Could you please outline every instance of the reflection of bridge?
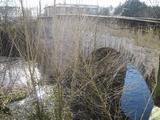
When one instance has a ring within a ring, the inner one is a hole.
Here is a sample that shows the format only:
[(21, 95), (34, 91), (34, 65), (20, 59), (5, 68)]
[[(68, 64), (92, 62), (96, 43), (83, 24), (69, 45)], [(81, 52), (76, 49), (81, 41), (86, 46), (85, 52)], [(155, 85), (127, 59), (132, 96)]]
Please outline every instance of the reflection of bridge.
[[(80, 17), (85, 18), (83, 17), (90, 19), (95, 19), (99, 21), (107, 22), (115, 24), (115, 23), (121, 26), (125, 26), (123, 25), (135, 28), (140, 28), (144, 29), (149, 28), (160, 29), (160, 19), (152, 18), (136, 17), (132, 17), (116, 16), (109, 16), (93, 15), (77, 15), (69, 14), (71, 15), (57, 14), (59, 15), (55, 15), (59, 17), (59, 18), (63, 18), (67, 17), (72, 18)], [(41, 17), (41, 19), (51, 19), (54, 17)]]

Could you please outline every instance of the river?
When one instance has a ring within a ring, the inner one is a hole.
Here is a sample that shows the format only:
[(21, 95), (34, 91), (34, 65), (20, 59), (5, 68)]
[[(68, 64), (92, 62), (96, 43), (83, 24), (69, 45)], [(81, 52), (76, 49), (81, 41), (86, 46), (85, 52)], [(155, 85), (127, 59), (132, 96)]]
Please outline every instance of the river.
[(124, 88), (121, 100), (121, 108), (124, 113), (132, 120), (148, 120), (151, 112), (154, 105), (151, 93), (144, 79), (141, 74), (136, 67), (131, 64), (128, 64), (127, 69), (127, 71), (125, 81)]

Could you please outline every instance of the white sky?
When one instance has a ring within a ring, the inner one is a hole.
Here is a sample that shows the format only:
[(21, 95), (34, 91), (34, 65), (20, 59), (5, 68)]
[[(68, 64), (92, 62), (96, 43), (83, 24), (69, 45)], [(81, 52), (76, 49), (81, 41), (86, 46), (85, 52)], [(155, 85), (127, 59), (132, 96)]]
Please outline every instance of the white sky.
[[(123, 3), (127, 0), (55, 0), (57, 1), (57, 3), (64, 3), (64, 1), (66, 1), (66, 3), (71, 4), (69, 3), (74, 4), (78, 3), (83, 4), (87, 4), (96, 5), (98, 4), (100, 6), (108, 6), (112, 5), (114, 7), (118, 6), (120, 3), (120, 2)], [(25, 5), (25, 6), (32, 7), (37, 7), (39, 4), (39, 0), (23, 0)], [(144, 2), (149, 5), (153, 6), (154, 5), (160, 5), (160, 0), (139, 0), (143, 2)], [(44, 7), (48, 5), (53, 5), (54, 1), (54, 0), (41, 0), (42, 2), (42, 7)], [(12, 1), (16, 1), (16, 2), (20, 0), (14, 0)]]

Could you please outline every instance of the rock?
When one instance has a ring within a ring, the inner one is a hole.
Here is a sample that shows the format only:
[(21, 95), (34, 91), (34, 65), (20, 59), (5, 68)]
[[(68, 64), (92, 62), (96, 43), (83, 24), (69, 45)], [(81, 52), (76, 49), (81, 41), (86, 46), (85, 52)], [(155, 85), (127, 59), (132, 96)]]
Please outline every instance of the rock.
[(126, 60), (124, 59), (122, 54), (111, 48), (101, 48), (91, 53), (91, 57), (86, 61), (80, 59), (76, 67), (76, 69), (72, 69), (75, 67), (72, 67), (68, 70), (67, 71), (63, 83), (66, 92), (66, 94), (71, 94), (72, 98), (70, 100), (70, 105), (71, 111), (73, 114), (73, 120), (91, 120), (89, 119), (96, 120), (98, 119), (103, 120), (112, 119), (116, 120), (117, 119), (124, 118), (124, 116), (120, 109), (120, 100), (124, 83), (124, 81), (126, 70)]
[(153, 109), (150, 117), (149, 120), (160, 120), (160, 108), (159, 108), (155, 106), (154, 107)]

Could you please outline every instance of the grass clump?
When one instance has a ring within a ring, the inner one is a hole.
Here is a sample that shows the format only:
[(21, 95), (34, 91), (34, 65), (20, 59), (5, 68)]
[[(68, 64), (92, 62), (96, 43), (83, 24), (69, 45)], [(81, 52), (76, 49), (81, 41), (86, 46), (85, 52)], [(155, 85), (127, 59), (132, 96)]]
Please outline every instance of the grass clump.
[(18, 88), (16, 89), (7, 91), (7, 93), (5, 90), (1, 90), (0, 93), (0, 113), (8, 113), (9, 112), (9, 108), (7, 106), (9, 103), (21, 100), (25, 98), (29, 95), (28, 90), (25, 88)]
[(124, 78), (126, 69), (126, 65), (125, 60), (121, 55), (120, 53), (113, 49), (109, 48), (102, 48), (92, 53), (92, 57), (87, 60), (81, 57), (78, 60), (77, 64), (74, 66), (69, 68), (66, 72), (67, 72), (63, 82), (64, 90), (66, 93), (64, 99), (69, 102), (68, 103), (66, 103), (70, 105), (71, 113), (72, 111), (72, 116), (74, 120), (83, 119), (85, 120), (89, 118), (95, 120), (100, 119), (104, 119), (109, 120), (114, 119), (118, 120), (125, 119), (125, 117), (121, 111), (120, 108), (120, 99), (122, 92), (124, 82)]

